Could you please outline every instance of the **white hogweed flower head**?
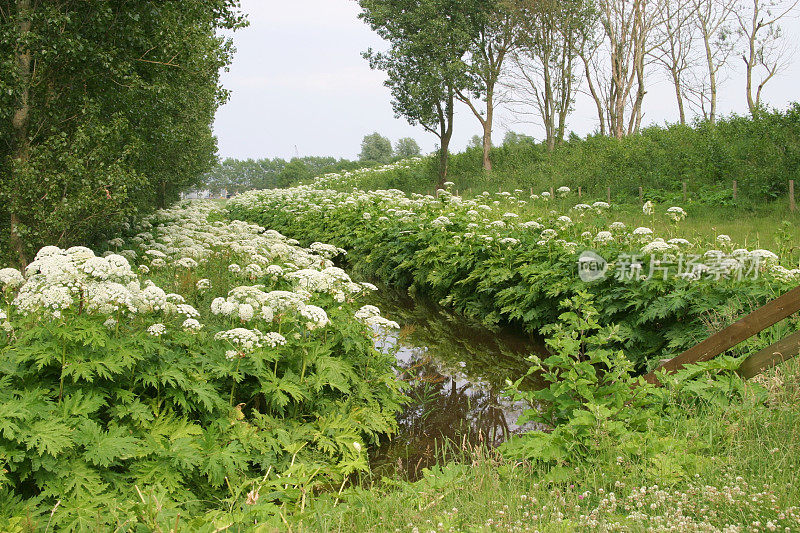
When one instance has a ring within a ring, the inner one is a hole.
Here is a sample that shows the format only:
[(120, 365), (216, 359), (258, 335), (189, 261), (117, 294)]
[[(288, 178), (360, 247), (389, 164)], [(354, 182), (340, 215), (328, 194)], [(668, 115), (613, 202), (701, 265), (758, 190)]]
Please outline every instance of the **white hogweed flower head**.
[(601, 231), (594, 237), (594, 241), (600, 244), (605, 244), (613, 240), (613, 234), (609, 231)]
[(4, 288), (15, 289), (23, 285), (26, 280), (20, 271), (13, 268), (4, 268), (0, 270), (0, 288)]
[(161, 337), (166, 331), (166, 326), (161, 323), (157, 323), (148, 327), (147, 331), (151, 335), (155, 337)]
[(196, 333), (200, 331), (203, 327), (203, 326), (199, 321), (194, 318), (187, 318), (182, 324), (182, 328), (186, 331), (192, 333)]
[(683, 208), (675, 206), (668, 208), (666, 213), (669, 218), (676, 222), (678, 222), (686, 218), (687, 214)]

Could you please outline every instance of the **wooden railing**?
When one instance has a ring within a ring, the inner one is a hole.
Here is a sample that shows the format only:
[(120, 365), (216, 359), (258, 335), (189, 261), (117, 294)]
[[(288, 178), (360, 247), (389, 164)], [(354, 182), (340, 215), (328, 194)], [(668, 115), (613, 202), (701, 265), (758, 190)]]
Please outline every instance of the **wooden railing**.
[[(658, 384), (657, 372), (665, 371), (669, 373), (674, 372), (688, 364), (710, 360), (800, 310), (800, 287), (797, 287), (777, 298), (674, 358), (664, 363), (645, 377), (648, 382)], [(737, 372), (745, 378), (750, 378), (788, 359), (800, 354), (800, 330), (745, 359)]]

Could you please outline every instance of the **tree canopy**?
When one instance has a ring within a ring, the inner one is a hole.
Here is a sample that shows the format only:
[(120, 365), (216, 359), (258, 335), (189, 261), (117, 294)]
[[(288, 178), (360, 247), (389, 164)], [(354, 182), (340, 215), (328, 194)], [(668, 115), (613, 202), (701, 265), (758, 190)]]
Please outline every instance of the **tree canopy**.
[(361, 144), (361, 151), (358, 158), (362, 161), (369, 161), (384, 164), (389, 163), (392, 159), (394, 155), (391, 142), (389, 139), (376, 132), (364, 137)]
[(216, 142), (210, 127), (216, 110), (229, 96), (219, 85), (219, 71), (230, 62), (233, 50), (230, 40), (220, 36), (220, 30), (241, 27), (245, 22), (238, 10), (238, 0), (137, 1), (95, 0), (44, 2), (33, 0), (4, 1), (0, 10), (0, 240), (16, 262), (25, 264), (34, 250), (46, 243), (60, 245), (86, 243), (119, 226), (127, 217), (170, 202), (182, 188), (198, 181), (203, 173), (215, 164)]

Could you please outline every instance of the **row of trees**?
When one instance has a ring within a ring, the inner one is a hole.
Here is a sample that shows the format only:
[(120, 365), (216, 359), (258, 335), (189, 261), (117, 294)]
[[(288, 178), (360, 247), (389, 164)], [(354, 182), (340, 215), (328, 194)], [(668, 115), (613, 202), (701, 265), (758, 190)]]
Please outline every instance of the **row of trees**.
[(0, 262), (10, 259), (24, 266), (39, 245), (88, 242), (122, 223), (129, 216), (156, 206), (164, 206), (215, 164), (216, 141), (210, 128), (217, 108), (229, 96), (219, 85), (219, 70), (229, 64), (233, 49), (230, 40), (220, 36), (220, 30), (240, 28), (245, 22), (238, 9), (238, 0), (125, 1), (121, 0), (7, 0), (0, 3), (0, 254)]
[(550, 151), (563, 141), (578, 92), (588, 94), (596, 106), (599, 133), (619, 138), (641, 131), (644, 102), (652, 75), (661, 72), (674, 84), (679, 122), (686, 123), (690, 114), (713, 123), (717, 117), (717, 103), (720, 81), (731, 71), (737, 58), (745, 68), (742, 92), (753, 115), (761, 110), (764, 86), (785, 67), (790, 52), (779, 25), (797, 5), (799, 0), (358, 0), (362, 9), (360, 17), (390, 45), (387, 51), (368, 50), (363, 54), (373, 68), (385, 71), (396, 115), (436, 135), (440, 143), (440, 181), (446, 180), (455, 101), (466, 103), (483, 129), (484, 168), (490, 172), (493, 118), (498, 105), (527, 106), (544, 127), (546, 142)]
[(357, 161), (327, 157), (312, 156), (296, 157), (288, 161), (282, 158), (237, 160), (229, 157), (204, 174), (201, 184), (215, 195), (223, 191), (233, 194), (252, 189), (284, 188), (323, 174), (348, 171), (418, 156), (422, 153), (419, 146), (413, 138), (402, 138), (398, 140), (393, 149), (391, 141), (377, 132), (364, 136), (361, 145), (361, 152)]
[(234, 194), (253, 189), (284, 188), (322, 174), (352, 170), (365, 166), (365, 162), (361, 162), (325, 157), (308, 156), (300, 158), (294, 158), (288, 161), (281, 158), (267, 159), (253, 159), (239, 160), (230, 158), (226, 159), (203, 175), (202, 185), (212, 193), (218, 194), (222, 191)]

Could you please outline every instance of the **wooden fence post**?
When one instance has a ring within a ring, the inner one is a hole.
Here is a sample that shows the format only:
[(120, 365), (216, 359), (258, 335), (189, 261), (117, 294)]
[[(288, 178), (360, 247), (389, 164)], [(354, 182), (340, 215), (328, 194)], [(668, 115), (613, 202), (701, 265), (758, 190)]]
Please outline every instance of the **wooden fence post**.
[(639, 188), (639, 195), (640, 203), (643, 203), (643, 188), (641, 185)]
[(685, 204), (687, 201), (687, 185), (686, 181), (683, 181), (682, 184), (683, 200)]
[[(796, 287), (764, 305), (733, 324), (716, 333), (674, 358), (664, 363), (655, 371), (649, 373), (644, 377), (649, 383), (658, 384), (657, 371), (662, 370), (671, 373), (689, 364), (709, 360), (797, 312), (800, 308), (800, 287)], [(779, 360), (778, 356), (773, 358), (772, 352), (762, 350), (751, 363), (750, 371), (745, 369), (745, 373), (758, 372), (769, 359)], [(769, 348), (775, 348), (779, 351), (787, 350), (799, 339), (796, 334), (784, 339), (788, 345), (777, 343)]]
[(550, 194), (551, 198), (555, 198), (554, 187), (550, 187)]
[(738, 182), (737, 180), (733, 180), (733, 199), (736, 200), (738, 195)]
[(796, 211), (795, 190), (795, 181), (790, 179), (789, 186), (790, 211), (793, 213)]
[(607, 187), (607, 203), (611, 203), (611, 186)]
[(578, 187), (578, 193), (579, 199), (582, 198), (582, 187)]

